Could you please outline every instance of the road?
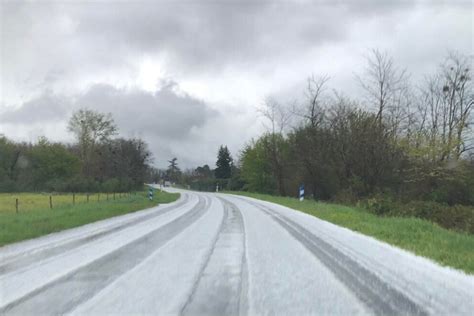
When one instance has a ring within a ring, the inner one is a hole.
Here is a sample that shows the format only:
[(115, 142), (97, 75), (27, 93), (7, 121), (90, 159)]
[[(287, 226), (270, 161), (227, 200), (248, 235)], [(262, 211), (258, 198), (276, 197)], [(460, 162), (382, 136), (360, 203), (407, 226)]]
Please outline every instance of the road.
[(116, 314), (255, 315), (269, 314), (282, 315), (371, 315), (471, 315), (474, 308), (474, 277), (452, 269), (442, 267), (430, 261), (373, 239), (296, 211), (270, 203), (232, 195), (181, 191), (181, 198), (173, 203), (118, 217), (0, 248), (0, 314), (12, 315), (79, 314), (95, 315)]

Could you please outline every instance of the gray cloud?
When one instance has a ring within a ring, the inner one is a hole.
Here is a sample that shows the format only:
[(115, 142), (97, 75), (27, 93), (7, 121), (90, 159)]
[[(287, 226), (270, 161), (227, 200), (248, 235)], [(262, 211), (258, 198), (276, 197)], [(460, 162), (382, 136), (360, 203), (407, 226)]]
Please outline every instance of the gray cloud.
[[(24, 129), (30, 128), (34, 131), (36, 127), (55, 121), (67, 121), (73, 111), (83, 107), (106, 113), (111, 113), (118, 126), (121, 135), (127, 137), (140, 137), (148, 142), (157, 159), (160, 163), (182, 151), (185, 144), (191, 143), (191, 147), (186, 148), (188, 157), (201, 146), (194, 139), (196, 130), (202, 129), (211, 120), (220, 119), (220, 113), (212, 109), (204, 102), (196, 99), (180, 91), (178, 86), (175, 82), (169, 81), (162, 84), (161, 89), (153, 93), (136, 88), (124, 89), (105, 84), (95, 84), (82, 93), (67, 97), (63, 95), (56, 95), (48, 92), (24, 103), (19, 107), (0, 114), (0, 123)], [(54, 139), (65, 134), (66, 130), (58, 130), (55, 135), (45, 135)], [(187, 159), (188, 165), (194, 159)]]
[(380, 18), (414, 6), (414, 1), (385, 1), (368, 0), (364, 1), (233, 1), (162, 1), (152, 3), (141, 1), (130, 3), (94, 3), (72, 14), (78, 21), (77, 32), (79, 36), (93, 40), (97, 44), (111, 44), (115, 47), (126, 47), (148, 52), (167, 51), (173, 59), (197, 70), (221, 67), (230, 61), (234, 63), (253, 63), (270, 58), (292, 57), (310, 45), (314, 47), (327, 42), (337, 42), (344, 39), (353, 22), (358, 19), (376, 15)]
[[(357, 93), (352, 74), (360, 68), (364, 51), (374, 47), (388, 50), (400, 65), (421, 76), (434, 69), (448, 49), (458, 49), (465, 53), (472, 53), (472, 3), (468, 1), (411, 1), (351, 0), (199, 1), (104, 0), (100, 1), (0, 1), (0, 131), (14, 138), (32, 140), (40, 132), (56, 138), (64, 129), (68, 118), (74, 109), (87, 107), (104, 112), (113, 112), (124, 136), (141, 136), (149, 142), (159, 161), (177, 155), (185, 165), (213, 162), (216, 146), (224, 142), (236, 152), (242, 144), (260, 131), (254, 110), (260, 99), (269, 94), (292, 99), (300, 97), (304, 88), (304, 80), (310, 73), (331, 75), (333, 87), (353, 95)], [(157, 92), (150, 92), (155, 78), (172, 78), (185, 87), (188, 94), (180, 92), (176, 84), (170, 82)], [(22, 104), (20, 108), (12, 109), (11, 104)], [(28, 125), (35, 125), (34, 130), (27, 132)], [(238, 107), (240, 113), (228, 112)]]
[(142, 133), (149, 136), (160, 137), (172, 140), (183, 139), (189, 136), (193, 129), (201, 127), (211, 118), (218, 113), (214, 110), (210, 109), (205, 103), (186, 94), (179, 95), (173, 89), (178, 87), (174, 82), (168, 82), (155, 94), (137, 89), (119, 89), (109, 85), (102, 84), (93, 86), (85, 93), (77, 97), (76, 106), (94, 109), (104, 112), (109, 112), (113, 113), (116, 121), (125, 133), (134, 134)]
[(45, 93), (37, 97), (26, 102), (16, 109), (10, 109), (0, 114), (0, 123), (17, 124), (25, 124), (46, 123), (64, 119), (68, 112), (71, 104), (69, 99), (63, 96), (56, 95), (49, 91), (46, 91)]
[[(170, 61), (186, 67), (187, 71), (217, 71), (229, 63), (246, 64), (276, 59), (293, 58), (305, 50), (329, 42), (343, 41), (353, 22), (374, 14), (380, 18), (412, 5), (412, 1), (373, 1), (347, 1), (317, 1), (313, 2), (271, 1), (141, 1), (59, 2), (2, 2), (2, 49), (4, 56), (2, 63), (7, 76), (16, 77), (13, 67), (49, 78), (52, 67), (56, 73), (66, 71), (73, 74), (89, 69), (114, 67), (128, 63), (130, 57), (137, 54), (166, 52)], [(42, 64), (32, 64), (38, 57), (42, 59)]]

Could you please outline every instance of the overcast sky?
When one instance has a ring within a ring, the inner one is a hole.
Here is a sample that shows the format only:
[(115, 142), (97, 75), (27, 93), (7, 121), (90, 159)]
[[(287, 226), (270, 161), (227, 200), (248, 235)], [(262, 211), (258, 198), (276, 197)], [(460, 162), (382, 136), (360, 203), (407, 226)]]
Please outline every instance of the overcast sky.
[(182, 167), (193, 167), (207, 163), (214, 167), (218, 145), (227, 144), (235, 156), (244, 144), (262, 132), (262, 119), (256, 111), (266, 96), (274, 96), (284, 103), (302, 99), (306, 78), (312, 74), (326, 74), (331, 77), (330, 86), (356, 98), (360, 90), (354, 77), (364, 67), (364, 57), (369, 49), (376, 48), (389, 52), (400, 67), (406, 67), (415, 80), (434, 71), (450, 49), (469, 55), (473, 54), (473, 7), (471, 1), (398, 1), (392, 0), (326, 1), (216, 1), (32, 1), (28, 2), (0, 0), (0, 133), (15, 140), (36, 141), (40, 135), (56, 141), (72, 141), (72, 136), (66, 130), (67, 121), (75, 109), (85, 107), (103, 112), (112, 112), (123, 137), (142, 137), (148, 142), (157, 166), (166, 167), (168, 159), (176, 156)]

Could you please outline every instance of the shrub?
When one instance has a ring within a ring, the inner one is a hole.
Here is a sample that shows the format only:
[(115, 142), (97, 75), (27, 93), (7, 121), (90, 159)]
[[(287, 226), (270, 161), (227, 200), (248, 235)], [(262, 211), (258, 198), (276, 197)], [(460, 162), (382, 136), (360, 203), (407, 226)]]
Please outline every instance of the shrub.
[(380, 195), (376, 195), (375, 197), (369, 198), (361, 203), (363, 207), (364, 207), (372, 213), (373, 213), (380, 216), (381, 215), (387, 215), (394, 211), (393, 210), (397, 208), (397, 203), (394, 202), (391, 197)]
[(411, 216), (426, 219), (436, 223), (444, 228), (469, 232), (469, 233), (474, 234), (474, 207), (459, 205), (451, 206), (444, 204), (433, 202), (417, 201), (413, 201), (403, 205), (401, 205), (397, 211), (390, 215), (399, 216)]
[(346, 204), (350, 204), (348, 205), (355, 204), (358, 200), (357, 196), (352, 189), (353, 188), (346, 188), (348, 189), (343, 189), (337, 192), (332, 200), (337, 203)]
[(415, 217), (428, 220), (448, 229), (463, 231), (474, 235), (474, 207), (470, 206), (459, 205), (449, 206), (450, 205), (429, 201), (412, 201), (404, 204), (393, 200), (385, 196), (377, 196), (358, 203), (370, 212), (380, 216), (409, 217)]

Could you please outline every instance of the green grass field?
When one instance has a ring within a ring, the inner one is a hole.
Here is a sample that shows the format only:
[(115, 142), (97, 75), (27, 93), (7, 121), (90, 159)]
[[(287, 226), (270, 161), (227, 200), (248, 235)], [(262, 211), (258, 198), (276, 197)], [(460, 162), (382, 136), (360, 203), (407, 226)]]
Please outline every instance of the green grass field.
[[(73, 193), (61, 194), (39, 193), (0, 193), (0, 213), (5, 213), (16, 212), (16, 199), (18, 199), (18, 211), (21, 213), (47, 209), (50, 208), (49, 199), (50, 195), (52, 198), (53, 208), (68, 206), (72, 206), (73, 203), (78, 204), (87, 203), (87, 194), (83, 193), (72, 194)], [(89, 203), (93, 203), (102, 201), (113, 200), (114, 198), (114, 193), (91, 193), (89, 196)], [(129, 194), (121, 193), (115, 193), (115, 200), (118, 199)]]
[[(97, 193), (89, 195), (89, 203), (85, 194), (75, 195), (75, 206), (72, 202), (72, 194), (53, 195), (53, 210), (49, 205), (49, 194), (34, 194), (30, 193), (10, 194), (0, 193), (0, 246), (11, 243), (79, 226), (96, 221), (144, 209), (160, 204), (173, 202), (179, 198), (179, 193), (171, 193), (155, 191), (154, 200), (150, 202), (147, 198), (147, 192), (139, 192), (135, 194), (119, 196), (117, 192), (114, 199), (111, 193), (107, 201), (107, 194), (101, 193), (99, 197)], [(19, 212), (16, 213), (15, 205), (17, 197), (19, 201)]]
[(283, 205), (303, 212), (333, 223), (376, 238), (419, 255), (429, 258), (443, 265), (453, 267), (464, 271), (470, 274), (474, 274), (474, 235), (450, 231), (428, 221), (415, 218), (379, 217), (361, 209), (340, 205), (306, 200), (302, 202), (295, 198), (282, 197), (244, 192), (227, 192), (233, 194), (243, 195)]

